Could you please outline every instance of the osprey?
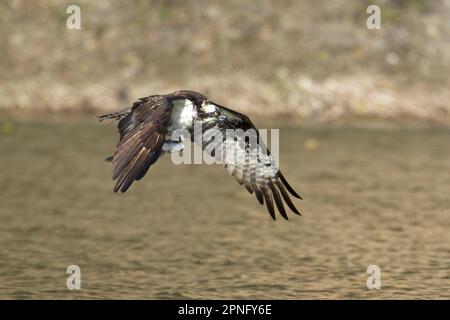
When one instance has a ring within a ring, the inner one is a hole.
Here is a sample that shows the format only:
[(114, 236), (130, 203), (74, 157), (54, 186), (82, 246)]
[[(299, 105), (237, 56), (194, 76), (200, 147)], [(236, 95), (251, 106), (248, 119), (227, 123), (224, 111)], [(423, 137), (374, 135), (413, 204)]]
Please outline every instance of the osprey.
[[(132, 183), (143, 178), (151, 165), (165, 152), (177, 152), (184, 148), (183, 140), (171, 142), (170, 137), (175, 130), (184, 129), (192, 133), (194, 129), (194, 123), (199, 122), (203, 128), (209, 129), (213, 128), (225, 134), (228, 129), (257, 130), (247, 116), (213, 102), (198, 92), (184, 90), (162, 95), (153, 95), (141, 98), (134, 102), (129, 110), (98, 116), (99, 121), (110, 119), (119, 120), (118, 125), (120, 140), (113, 156), (106, 158), (113, 164), (113, 180), (117, 180), (113, 191), (126, 192)], [(255, 147), (246, 142), (237, 146), (241, 151), (241, 161), (234, 163), (224, 163), (230, 175), (234, 176), (240, 185), (244, 185), (248, 192), (254, 193), (259, 203), (266, 206), (271, 217), (275, 220), (274, 201), (279, 212), (284, 218), (288, 219), (284, 205), (283, 200), (294, 213), (300, 215), (290, 198), (288, 193), (297, 198), (302, 199), (288, 183), (282, 174), (270, 152), (263, 153), (255, 151)], [(225, 149), (229, 147), (230, 141), (216, 141), (215, 145)], [(201, 146), (204, 151), (208, 150), (208, 141), (201, 141)], [(252, 162), (250, 154), (258, 154)], [(191, 140), (197, 142), (191, 134)]]

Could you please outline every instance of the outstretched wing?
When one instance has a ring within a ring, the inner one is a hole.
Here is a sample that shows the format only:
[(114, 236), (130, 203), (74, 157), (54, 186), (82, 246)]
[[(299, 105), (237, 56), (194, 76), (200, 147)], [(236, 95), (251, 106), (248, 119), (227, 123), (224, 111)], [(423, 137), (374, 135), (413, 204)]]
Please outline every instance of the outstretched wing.
[(114, 188), (114, 192), (120, 191), (125, 192), (135, 180), (139, 180), (144, 177), (150, 166), (157, 161), (161, 153), (167, 130), (167, 125), (170, 119), (172, 108), (164, 96), (151, 96), (142, 98), (133, 103), (132, 110), (119, 120), (118, 127), (120, 134), (120, 141), (117, 146), (116, 150), (112, 159), (113, 169), (113, 180), (117, 180)]
[[(229, 174), (235, 177), (239, 184), (244, 185), (249, 193), (254, 193), (260, 204), (265, 204), (270, 215), (274, 220), (276, 219), (274, 206), (274, 202), (280, 214), (286, 219), (288, 219), (284, 203), (295, 213), (301, 215), (290, 198), (289, 193), (296, 198), (302, 199), (288, 183), (279, 169), (273, 157), (268, 149), (260, 138), (258, 131), (248, 117), (225, 107), (218, 106), (221, 113), (221, 117), (207, 124), (203, 129), (202, 149), (208, 154), (220, 160), (228, 170)], [(244, 131), (246, 136), (242, 139), (227, 139), (227, 129), (240, 129)], [(221, 133), (221, 139), (217, 140), (216, 133), (218, 129)]]

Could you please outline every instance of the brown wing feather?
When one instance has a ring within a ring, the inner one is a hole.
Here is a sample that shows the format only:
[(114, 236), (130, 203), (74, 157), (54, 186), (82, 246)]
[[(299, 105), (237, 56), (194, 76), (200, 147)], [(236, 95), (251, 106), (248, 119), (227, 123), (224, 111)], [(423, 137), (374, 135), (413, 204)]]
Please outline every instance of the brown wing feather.
[[(240, 144), (236, 141), (230, 150), (234, 150), (234, 155), (239, 162), (233, 163), (226, 163), (225, 166), (228, 170), (229, 174), (234, 177), (240, 185), (244, 185), (248, 192), (255, 194), (256, 198), (261, 205), (266, 205), (267, 210), (272, 218), (276, 220), (274, 201), (279, 213), (283, 218), (288, 219), (283, 200), (293, 212), (300, 215), (289, 196), (289, 192), (294, 197), (301, 198), (288, 183), (277, 166), (267, 147), (265, 152), (260, 153), (257, 148), (253, 147), (248, 143)], [(220, 106), (219, 107), (222, 113), (226, 115), (228, 121), (216, 123), (215, 128), (221, 130), (223, 134), (222, 136), (226, 138), (226, 130), (229, 129), (255, 130), (259, 145), (264, 144), (261, 139), (257, 130), (249, 118), (233, 110)], [(223, 143), (222, 154), (230, 148), (230, 142)], [(240, 145), (246, 150), (237, 152)], [(206, 149), (207, 143), (205, 143), (202, 148)]]
[(118, 126), (121, 138), (112, 160), (113, 168), (113, 178), (116, 182), (114, 192), (120, 191), (125, 193), (134, 181), (139, 180), (145, 175), (149, 168), (159, 157), (165, 140), (166, 130), (171, 114), (171, 108), (166, 98), (159, 96), (152, 96), (143, 98), (134, 103), (130, 113), (119, 122)]
[(283, 199), (291, 210), (296, 214), (300, 215), (289, 196), (286, 187), (295, 196), (301, 197), (287, 184), (286, 179), (282, 176), (281, 172), (276, 165), (274, 160), (270, 154), (259, 155), (257, 162), (247, 161), (235, 164), (238, 171), (244, 171), (243, 178), (239, 183), (245, 185), (247, 189), (253, 190), (259, 203), (263, 205), (265, 201), (267, 209), (272, 218), (275, 220), (274, 207), (274, 201), (279, 212), (283, 218), (288, 219), (283, 203)]

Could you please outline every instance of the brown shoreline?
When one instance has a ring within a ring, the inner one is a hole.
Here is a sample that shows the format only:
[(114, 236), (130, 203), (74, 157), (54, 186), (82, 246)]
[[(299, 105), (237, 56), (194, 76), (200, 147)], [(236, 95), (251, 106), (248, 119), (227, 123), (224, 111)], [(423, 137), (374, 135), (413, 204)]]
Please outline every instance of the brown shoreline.
[[(450, 117), (420, 117), (408, 114), (401, 114), (394, 116), (346, 114), (334, 119), (319, 119), (312, 117), (303, 117), (296, 114), (283, 112), (273, 112), (266, 114), (259, 114), (251, 112), (246, 114), (250, 117), (257, 123), (264, 123), (266, 124), (282, 122), (287, 125), (316, 126), (326, 125), (335, 126), (348, 125), (366, 127), (389, 127), (393, 126), (410, 127), (450, 127)], [(96, 122), (96, 116), (112, 111), (96, 108), (75, 108), (58, 110), (54, 110), (49, 108), (39, 108), (34, 110), (24, 109), (0, 109), (0, 123), (3, 119), (12, 121), (17, 120), (23, 120), (27, 121), (34, 120), (48, 120), (52, 121), (65, 120), (84, 120), (90, 118)]]

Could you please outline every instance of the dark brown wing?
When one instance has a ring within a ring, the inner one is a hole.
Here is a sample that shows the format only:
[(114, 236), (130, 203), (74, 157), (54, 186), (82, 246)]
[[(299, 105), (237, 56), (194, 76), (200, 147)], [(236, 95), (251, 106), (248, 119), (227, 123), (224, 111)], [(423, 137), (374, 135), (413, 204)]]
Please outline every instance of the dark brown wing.
[[(255, 137), (257, 142), (256, 146), (246, 141), (229, 141), (224, 139), (219, 149), (211, 145), (208, 136), (208, 131), (206, 131), (203, 142), (203, 149), (209, 154), (215, 155), (207, 149), (219, 150), (222, 154), (216, 155), (222, 160), (230, 175), (234, 176), (240, 185), (244, 185), (248, 192), (254, 193), (260, 204), (265, 204), (270, 215), (275, 221), (276, 218), (275, 213), (274, 202), (280, 214), (286, 219), (288, 218), (284, 205), (283, 200), (294, 213), (301, 215), (290, 198), (289, 193), (296, 198), (302, 199), (288, 183), (279, 169), (274, 159), (260, 138), (257, 130), (248, 117), (225, 107), (220, 106), (222, 114), (226, 115), (227, 121), (218, 121), (214, 124), (210, 124), (211, 134), (217, 129), (222, 132), (222, 137), (226, 137), (226, 129), (242, 129)], [(232, 163), (227, 162), (225, 154), (230, 151), (235, 153), (234, 158), (236, 161)]]
[(113, 179), (117, 180), (114, 188), (114, 192), (120, 191), (125, 192), (135, 180), (139, 180), (144, 177), (149, 168), (159, 157), (164, 143), (167, 130), (167, 126), (171, 115), (172, 108), (164, 96), (149, 96), (151, 97), (142, 98), (135, 102), (130, 112), (123, 118), (119, 122), (118, 127), (120, 134), (120, 141), (115, 152), (112, 160), (113, 168)]

